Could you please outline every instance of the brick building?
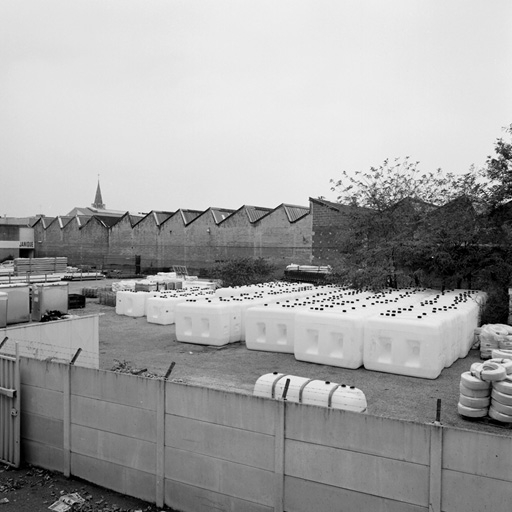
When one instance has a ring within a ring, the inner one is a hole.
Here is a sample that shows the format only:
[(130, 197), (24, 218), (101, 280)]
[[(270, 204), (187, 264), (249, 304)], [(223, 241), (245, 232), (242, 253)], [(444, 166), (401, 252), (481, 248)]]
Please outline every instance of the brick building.
[(106, 209), (101, 196), (101, 190), (98, 182), (95, 201), (89, 208), (75, 208), (65, 216), (53, 218), (40, 217), (33, 226), (36, 240), (36, 257), (67, 256), (70, 265), (86, 265), (103, 269), (125, 267), (147, 272), (170, 268), (174, 265), (183, 265), (194, 271), (211, 268), (215, 263), (237, 257), (262, 257), (283, 268), (289, 263), (308, 264), (312, 263), (312, 219), (309, 206), (282, 204), (274, 208), (244, 205), (237, 210), (210, 207), (204, 211), (181, 209), (174, 211), (152, 211), (144, 215)]

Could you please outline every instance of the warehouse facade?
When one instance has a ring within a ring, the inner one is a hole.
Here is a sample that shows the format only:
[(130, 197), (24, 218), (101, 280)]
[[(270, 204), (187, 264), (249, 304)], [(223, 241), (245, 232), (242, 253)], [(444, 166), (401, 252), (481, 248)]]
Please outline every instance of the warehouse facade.
[(113, 215), (111, 211), (96, 208), (89, 211), (74, 209), (75, 214), (52, 218), (42, 217), (33, 224), (37, 257), (67, 256), (70, 265), (90, 266), (98, 269), (127, 268), (145, 273), (168, 269), (176, 265), (186, 266), (191, 271), (207, 270), (219, 262), (241, 257), (261, 257), (276, 265), (284, 268), (289, 263), (310, 264), (312, 260), (312, 219), (309, 207), (285, 204), (281, 204), (275, 208), (258, 207), (245, 205), (236, 210), (211, 207), (204, 211), (182, 209), (172, 212), (152, 211), (142, 216), (128, 213)]

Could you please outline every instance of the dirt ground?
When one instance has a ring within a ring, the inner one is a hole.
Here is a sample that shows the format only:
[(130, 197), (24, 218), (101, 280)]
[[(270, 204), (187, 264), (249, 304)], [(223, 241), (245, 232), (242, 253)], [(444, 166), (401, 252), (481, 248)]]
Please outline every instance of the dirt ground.
[(76, 479), (69, 479), (58, 473), (25, 465), (19, 469), (14, 469), (7, 466), (0, 466), (0, 512), (39, 512), (46, 511), (65, 494), (78, 493), (84, 502), (73, 506), (73, 512), (156, 512), (161, 510), (170, 511), (171, 509), (160, 509), (143, 501), (113, 492), (86, 482)]

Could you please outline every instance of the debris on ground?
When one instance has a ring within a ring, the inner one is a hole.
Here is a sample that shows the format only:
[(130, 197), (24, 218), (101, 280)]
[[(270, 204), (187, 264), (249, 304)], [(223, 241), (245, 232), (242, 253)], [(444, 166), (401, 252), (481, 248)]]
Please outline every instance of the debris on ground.
[(57, 512), (156, 512), (173, 511), (165, 507), (161, 509), (152, 504), (120, 494), (79, 479), (67, 478), (60, 473), (27, 465), (19, 468), (6, 465), (0, 467), (0, 504), (10, 504), (1, 510), (20, 510), (27, 511), (48, 509)]
[(163, 379), (164, 376), (149, 372), (147, 368), (136, 368), (131, 365), (130, 362), (124, 360), (120, 361), (116, 359), (114, 359), (115, 364), (112, 366), (111, 370), (120, 373), (124, 373), (156, 379)]

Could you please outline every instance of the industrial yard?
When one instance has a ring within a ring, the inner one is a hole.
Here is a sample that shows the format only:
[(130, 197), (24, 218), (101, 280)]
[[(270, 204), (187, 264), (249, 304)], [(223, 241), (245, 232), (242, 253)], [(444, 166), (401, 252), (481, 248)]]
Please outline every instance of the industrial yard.
[[(264, 374), (276, 371), (286, 374), (356, 386), (365, 393), (368, 404), (368, 414), (424, 423), (433, 422), (436, 418), (437, 399), (441, 399), (441, 424), (467, 429), (499, 433), (509, 432), (509, 426), (486, 419), (470, 420), (461, 417), (457, 412), (460, 377), (461, 373), (468, 371), (472, 363), (481, 361), (479, 350), (471, 350), (467, 357), (458, 360), (433, 380), (369, 371), (362, 368), (355, 370), (297, 361), (292, 354), (284, 354), (248, 350), (243, 342), (218, 347), (183, 343), (176, 341), (175, 325), (159, 325), (147, 322), (146, 318), (132, 318), (115, 314), (115, 307), (99, 304), (98, 298), (87, 298), (85, 309), (70, 310), (74, 314), (91, 314), (96, 313), (100, 315), (100, 367), (106, 370), (131, 371), (135, 374), (164, 377), (172, 362), (176, 363), (168, 379), (184, 383), (251, 394), (257, 379)], [(114, 279), (94, 282), (73, 282), (69, 284), (71, 293), (80, 293), (85, 287), (109, 288)]]

